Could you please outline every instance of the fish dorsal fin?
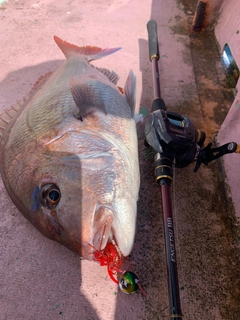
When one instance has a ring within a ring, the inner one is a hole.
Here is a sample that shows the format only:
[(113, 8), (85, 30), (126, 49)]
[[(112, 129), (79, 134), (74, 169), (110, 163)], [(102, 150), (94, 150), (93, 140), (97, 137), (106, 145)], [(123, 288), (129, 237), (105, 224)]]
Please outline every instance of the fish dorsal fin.
[(124, 89), (124, 92), (128, 103), (131, 109), (131, 112), (133, 118), (135, 113), (136, 95), (136, 78), (132, 70), (130, 70)]
[(5, 131), (10, 125), (12, 125), (13, 124), (27, 104), (30, 102), (33, 97), (41, 88), (45, 83), (52, 73), (51, 71), (43, 76), (40, 77), (36, 82), (31, 90), (28, 95), (27, 95), (20, 101), (19, 101), (13, 106), (4, 112), (0, 115), (0, 141)]
[(18, 114), (20, 109), (22, 108), (22, 104), (21, 103), (17, 103), (16, 105), (11, 107), (11, 108), (7, 110), (2, 114), (0, 116), (0, 140), (2, 137), (4, 132), (10, 123), (16, 118)]
[(97, 70), (103, 74), (112, 82), (116, 85), (119, 79), (119, 77), (114, 71), (110, 71), (110, 70), (104, 68), (100, 68), (96, 67)]
[(76, 53), (81, 55), (85, 55), (88, 61), (98, 59), (111, 54), (121, 49), (122, 48), (114, 48), (104, 49), (97, 47), (92, 46), (88, 46), (78, 47), (77, 45), (71, 44), (65, 41), (64, 41), (56, 36), (54, 36), (54, 40), (65, 56), (67, 58)]

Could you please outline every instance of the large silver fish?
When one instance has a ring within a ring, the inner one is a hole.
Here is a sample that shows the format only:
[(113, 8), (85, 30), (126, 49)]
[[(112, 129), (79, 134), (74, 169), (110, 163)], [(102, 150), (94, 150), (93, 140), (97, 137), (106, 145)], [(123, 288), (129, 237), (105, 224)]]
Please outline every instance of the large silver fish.
[(13, 107), (0, 117), (0, 170), (4, 184), (11, 199), (23, 215), (42, 233), (49, 238), (59, 242), (84, 258), (92, 260), (94, 250), (101, 250), (114, 238), (123, 255), (127, 256), (132, 250), (135, 235), (136, 213), (139, 185), (139, 171), (136, 127), (134, 119), (135, 97), (135, 75), (130, 71), (123, 93), (116, 85), (118, 77), (114, 72), (92, 66), (89, 61), (105, 56), (120, 49), (102, 49), (95, 47), (77, 47), (54, 36), (55, 41), (63, 52), (67, 59), (64, 64), (51, 75), (44, 84), (40, 79), (36, 92), (31, 93), (24, 103)]

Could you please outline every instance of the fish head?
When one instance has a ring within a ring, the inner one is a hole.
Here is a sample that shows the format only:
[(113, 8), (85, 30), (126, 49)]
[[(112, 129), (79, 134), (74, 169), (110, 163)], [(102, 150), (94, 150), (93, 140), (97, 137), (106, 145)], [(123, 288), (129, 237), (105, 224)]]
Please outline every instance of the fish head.
[(21, 173), (17, 185), (12, 188), (14, 192), (9, 191), (8, 194), (14, 194), (11, 199), (27, 219), (45, 236), (62, 244), (85, 259), (93, 260), (95, 251), (103, 250), (107, 244), (114, 239), (123, 255), (127, 256), (132, 250), (135, 235), (136, 213), (136, 199), (122, 188), (125, 183), (124, 179), (128, 176), (124, 170), (117, 150), (103, 138), (86, 133), (67, 132), (61, 138), (39, 150), (28, 150), (31, 157), (31, 165), (23, 154), (21, 161), (16, 163), (16, 172), (15, 177), (19, 175), (19, 162), (22, 164)]
[(97, 200), (93, 193), (82, 185), (81, 174), (81, 163), (79, 157), (74, 154), (63, 152), (50, 152), (48, 150), (32, 157), (32, 167), (26, 166), (26, 170), (22, 169), (22, 176), (25, 179), (20, 179), (17, 186), (14, 190), (14, 198), (12, 199), (23, 214), (42, 234), (51, 239), (59, 242), (71, 250), (84, 258), (91, 260), (93, 250), (90, 244), (92, 243), (92, 230), (94, 223), (94, 215), (97, 205)]

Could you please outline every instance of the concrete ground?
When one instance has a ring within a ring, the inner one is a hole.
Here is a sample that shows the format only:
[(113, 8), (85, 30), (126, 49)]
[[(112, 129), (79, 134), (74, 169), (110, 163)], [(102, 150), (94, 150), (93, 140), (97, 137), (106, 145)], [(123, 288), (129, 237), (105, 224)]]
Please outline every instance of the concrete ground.
[[(54, 34), (72, 43), (80, 45), (94, 45), (102, 47), (122, 46), (122, 51), (94, 63), (99, 66), (115, 70), (121, 78), (119, 84), (123, 87), (130, 67), (137, 76), (137, 106), (150, 110), (153, 95), (152, 84), (151, 64), (148, 60), (148, 52), (146, 22), (150, 19), (156, 19), (158, 27), (161, 60), (159, 64), (163, 97), (169, 110), (180, 112), (190, 117), (199, 129), (206, 131), (209, 142), (213, 139), (231, 104), (231, 92), (224, 88), (224, 76), (214, 36), (209, 30), (199, 34), (193, 33), (190, 27), (197, 1), (173, 0), (146, 0), (70, 1), (37, 0), (13, 1), (1, 1), (0, 11), (1, 45), (0, 102), (1, 112), (26, 95), (39, 77), (60, 65), (63, 60), (62, 54), (51, 38)], [(154, 180), (152, 155), (144, 148), (143, 139), (139, 139), (139, 153), (141, 172), (141, 184), (138, 207), (137, 234), (134, 248), (130, 258), (130, 269), (138, 274), (148, 297), (144, 297), (139, 293), (129, 296), (123, 294), (108, 277), (105, 269), (92, 262), (84, 261), (57, 243), (46, 239), (25, 220), (10, 201), (1, 181), (0, 188), (0, 275), (0, 320), (87, 319), (92, 320), (133, 319), (168, 320), (168, 299), (160, 192)], [(231, 213), (231, 203), (227, 202), (220, 162), (216, 162), (207, 167), (202, 167), (197, 173), (193, 173), (193, 165), (183, 169), (175, 169), (172, 188), (182, 306), (184, 319), (229, 320), (239, 320), (240, 304), (239, 261)]]

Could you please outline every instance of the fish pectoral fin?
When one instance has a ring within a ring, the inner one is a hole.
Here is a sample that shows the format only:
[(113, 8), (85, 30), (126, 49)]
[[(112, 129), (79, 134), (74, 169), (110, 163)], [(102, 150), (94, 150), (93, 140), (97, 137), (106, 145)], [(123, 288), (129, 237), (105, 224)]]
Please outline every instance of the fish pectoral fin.
[(142, 114), (136, 114), (135, 113), (134, 118), (136, 124), (137, 134), (138, 138), (144, 138), (145, 136), (145, 128), (146, 122), (148, 118), (147, 116), (143, 116)]
[(130, 70), (126, 83), (124, 88), (124, 92), (126, 97), (126, 99), (131, 109), (131, 114), (133, 118), (135, 113), (136, 95), (136, 78), (132, 70)]
[(68, 42), (61, 39), (56, 36), (54, 36), (54, 40), (65, 56), (67, 58), (68, 58), (73, 54), (77, 54), (86, 56), (87, 60), (90, 61), (101, 58), (105, 56), (109, 55), (121, 49), (120, 47), (118, 48), (112, 48), (104, 49), (94, 46), (86, 46), (80, 47), (76, 45), (69, 43)]
[(104, 97), (99, 90), (95, 84), (95, 83), (91, 84), (85, 83), (78, 83), (78, 81), (71, 78), (70, 83), (70, 87), (73, 98), (79, 110), (79, 118), (81, 119), (89, 113), (93, 112), (97, 110), (100, 110), (106, 114), (107, 113), (105, 108)]
[(98, 71), (105, 75), (110, 81), (116, 85), (119, 79), (119, 76), (113, 71), (107, 70), (109, 69), (95, 67)]

